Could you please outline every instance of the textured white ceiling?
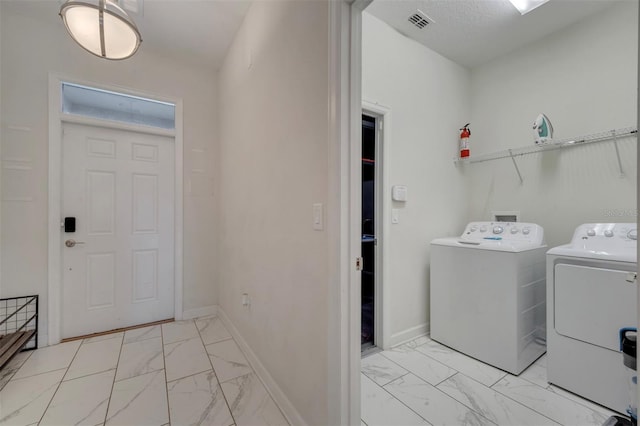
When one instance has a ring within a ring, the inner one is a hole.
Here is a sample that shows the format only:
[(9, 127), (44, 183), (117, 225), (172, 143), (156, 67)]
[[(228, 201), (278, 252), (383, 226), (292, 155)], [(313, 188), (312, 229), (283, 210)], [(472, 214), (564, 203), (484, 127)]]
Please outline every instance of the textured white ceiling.
[[(615, 2), (636, 0), (553, 0), (523, 16), (506, 0), (374, 0), (366, 11), (381, 19), (402, 33), (462, 65), (474, 67), (609, 7)], [(143, 41), (142, 49), (167, 53), (177, 58), (185, 58), (215, 69), (219, 67), (233, 38), (250, 6), (252, 0), (144, 0), (141, 4), (142, 14), (131, 14), (142, 33)], [(62, 0), (0, 0), (5, 7), (63, 25), (57, 13)], [(410, 24), (407, 20), (419, 8), (436, 22), (421, 30)]]
[[(366, 10), (407, 36), (417, 41), (448, 58), (462, 65), (472, 68), (545, 36), (603, 10), (620, 1), (637, 1), (635, 0), (552, 0), (523, 16), (518, 12), (508, 0), (375, 0)], [(420, 30), (408, 22), (408, 17), (418, 9), (423, 12), (435, 22)]]
[[(143, 41), (141, 49), (159, 52), (170, 55), (178, 59), (182, 58), (215, 69), (219, 68), (229, 47), (251, 4), (251, 0), (143, 0), (141, 14), (130, 13), (142, 35)], [(58, 14), (62, 0), (0, 0), (4, 9), (13, 13), (26, 15), (46, 21), (49, 24), (64, 26)]]
[(216, 69), (221, 65), (227, 50), (242, 22), (251, 2), (247, 0), (144, 0), (143, 18), (135, 17), (136, 22), (142, 34), (145, 47), (151, 50), (167, 51), (174, 55), (189, 55)]

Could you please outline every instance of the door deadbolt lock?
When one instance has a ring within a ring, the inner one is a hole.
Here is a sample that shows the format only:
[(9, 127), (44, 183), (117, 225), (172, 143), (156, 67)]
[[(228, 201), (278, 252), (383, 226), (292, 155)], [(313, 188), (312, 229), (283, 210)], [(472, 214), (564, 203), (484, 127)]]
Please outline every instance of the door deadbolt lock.
[(73, 239), (69, 239), (65, 241), (65, 246), (71, 248), (79, 244), (84, 244), (84, 242), (78, 242)]

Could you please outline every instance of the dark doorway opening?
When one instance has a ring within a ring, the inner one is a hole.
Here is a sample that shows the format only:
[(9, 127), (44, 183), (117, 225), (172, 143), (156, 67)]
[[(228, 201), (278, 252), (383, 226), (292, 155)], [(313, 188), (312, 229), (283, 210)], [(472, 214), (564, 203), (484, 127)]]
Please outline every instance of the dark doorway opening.
[(362, 114), (362, 236), (361, 249), (363, 261), (363, 267), (361, 279), (361, 349), (365, 350), (375, 346), (375, 275), (376, 229), (375, 222), (376, 202), (375, 198), (376, 190), (376, 138), (377, 118)]

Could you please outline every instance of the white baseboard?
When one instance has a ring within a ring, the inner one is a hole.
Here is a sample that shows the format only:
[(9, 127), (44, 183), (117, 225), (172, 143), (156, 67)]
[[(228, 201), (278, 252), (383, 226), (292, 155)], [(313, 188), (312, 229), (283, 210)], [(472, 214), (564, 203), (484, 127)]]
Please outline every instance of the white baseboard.
[(290, 401), (258, 358), (222, 309), (218, 307), (218, 316), (231, 334), (239, 346), (258, 377), (262, 382), (268, 392), (279, 407), (289, 423), (289, 424), (298, 426), (305, 426), (306, 423)]
[(38, 348), (42, 348), (50, 345), (49, 339), (47, 333), (44, 333), (38, 332), (37, 344)]
[(212, 305), (210, 306), (206, 306), (204, 307), (191, 309), (183, 311), (182, 320), (188, 320), (200, 317), (215, 315), (218, 313), (218, 305)]
[(411, 328), (407, 329), (395, 334), (391, 335), (390, 339), (388, 346), (393, 347), (406, 343), (419, 337), (429, 334), (430, 330), (430, 325), (428, 322)]

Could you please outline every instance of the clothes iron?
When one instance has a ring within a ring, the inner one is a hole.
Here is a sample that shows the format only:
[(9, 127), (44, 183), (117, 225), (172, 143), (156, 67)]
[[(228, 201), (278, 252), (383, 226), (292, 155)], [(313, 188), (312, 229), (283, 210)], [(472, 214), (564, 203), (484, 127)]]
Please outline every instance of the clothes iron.
[(553, 135), (553, 127), (550, 121), (546, 115), (540, 113), (534, 122), (533, 127), (534, 140), (536, 144), (544, 144), (548, 142), (552, 139)]

